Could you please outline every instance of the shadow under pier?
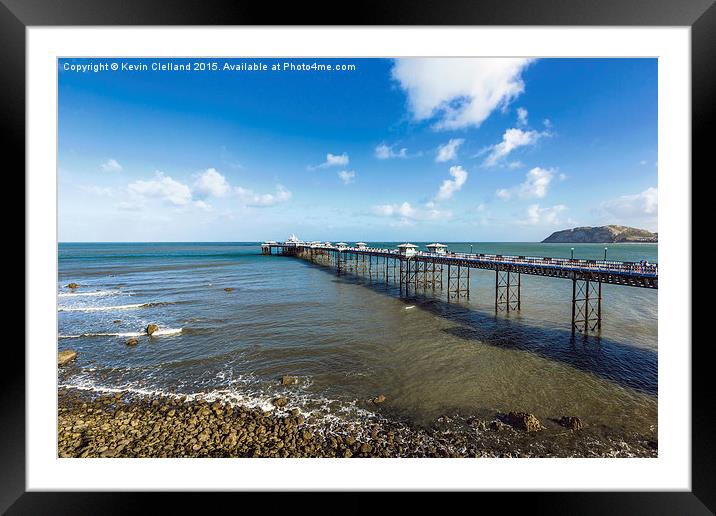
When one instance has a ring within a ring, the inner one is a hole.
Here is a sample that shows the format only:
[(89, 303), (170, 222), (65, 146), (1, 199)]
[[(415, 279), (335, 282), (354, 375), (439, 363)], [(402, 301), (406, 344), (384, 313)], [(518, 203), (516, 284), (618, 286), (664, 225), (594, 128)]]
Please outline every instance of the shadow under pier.
[(455, 323), (454, 327), (442, 330), (454, 337), (487, 345), (535, 354), (550, 360), (558, 361), (585, 372), (591, 373), (622, 386), (650, 395), (657, 395), (658, 383), (658, 354), (656, 350), (637, 347), (595, 334), (587, 335), (575, 334), (569, 329), (546, 327), (530, 323), (522, 318), (509, 317), (500, 312), (490, 312), (470, 306), (468, 300), (448, 301), (441, 290), (408, 291), (384, 278), (374, 279), (344, 271), (339, 274), (336, 269), (327, 264), (320, 264), (301, 260), (307, 266), (317, 268), (334, 277), (333, 281), (359, 286), (407, 302)]

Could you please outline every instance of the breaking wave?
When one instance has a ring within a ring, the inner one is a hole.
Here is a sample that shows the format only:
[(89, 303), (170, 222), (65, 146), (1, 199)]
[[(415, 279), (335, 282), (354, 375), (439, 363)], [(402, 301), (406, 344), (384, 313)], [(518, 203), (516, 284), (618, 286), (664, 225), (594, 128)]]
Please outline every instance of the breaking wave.
[[(137, 337), (146, 336), (147, 332), (122, 332), (108, 333), (98, 332), (96, 333), (86, 333), (74, 335), (59, 335), (58, 338), (61, 339), (87, 338), (94, 337)], [(159, 329), (152, 334), (152, 337), (161, 336), (167, 336), (176, 335), (182, 333), (183, 328), (167, 328), (165, 329)]]
[(58, 312), (84, 312), (107, 311), (125, 310), (132, 309), (145, 308), (163, 306), (175, 304), (171, 302), (151, 302), (147, 303), (139, 303), (122, 305), (104, 306), (71, 307), (62, 307), (58, 308)]
[(58, 297), (72, 297), (105, 296), (115, 295), (121, 293), (125, 295), (132, 295), (125, 292), (121, 292), (118, 290), (111, 291), (109, 290), (102, 290), (104, 291), (80, 292), (62, 292), (58, 294)]

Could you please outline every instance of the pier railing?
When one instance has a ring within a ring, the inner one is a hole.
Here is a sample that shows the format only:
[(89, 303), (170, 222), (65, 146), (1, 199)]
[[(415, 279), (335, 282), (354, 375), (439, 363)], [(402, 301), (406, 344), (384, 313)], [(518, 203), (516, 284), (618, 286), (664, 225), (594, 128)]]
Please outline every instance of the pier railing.
[[(499, 264), (530, 265), (571, 270), (590, 270), (604, 272), (634, 274), (653, 276), (658, 276), (658, 265), (651, 263), (606, 260), (598, 260), (563, 258), (520, 256), (478, 253), (466, 253), (456, 252), (434, 253), (426, 251), (417, 251), (407, 258), (418, 257), (424, 258), (470, 260)], [(361, 247), (341, 247), (321, 245), (303, 245), (293, 246), (344, 252), (359, 253), (382, 254), (393, 256), (401, 256), (397, 249)], [(287, 246), (284, 242), (270, 245), (278, 247)]]
[[(580, 270), (595, 270), (604, 272), (625, 273), (636, 273), (656, 276), (658, 272), (657, 264), (600, 260), (577, 259), (542, 257), (518, 256), (487, 254), (477, 253), (473, 254), (467, 253), (446, 253), (446, 256), (462, 259), (521, 265), (535, 265), (545, 267), (553, 267)], [(432, 257), (441, 255), (435, 253), (417, 252), (422, 256)]]

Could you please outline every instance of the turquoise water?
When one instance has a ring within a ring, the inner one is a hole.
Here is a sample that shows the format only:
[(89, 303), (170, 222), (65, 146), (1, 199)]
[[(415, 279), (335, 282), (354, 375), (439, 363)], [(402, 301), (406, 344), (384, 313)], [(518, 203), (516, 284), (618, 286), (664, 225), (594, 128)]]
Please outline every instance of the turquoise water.
[[(327, 417), (356, 418), (378, 409), (366, 401), (382, 393), (388, 400), (379, 408), (381, 415), (427, 424), (440, 414), (488, 415), (498, 411), (525, 410), (546, 418), (569, 412), (608, 430), (644, 430), (657, 423), (657, 290), (607, 285), (603, 287), (603, 326), (599, 336), (571, 338), (571, 281), (522, 275), (522, 311), (494, 315), (494, 271), (472, 271), (470, 301), (448, 302), (442, 294), (401, 297), (397, 287), (371, 283), (293, 258), (261, 255), (259, 243), (124, 243), (80, 244), (64, 243), (59, 246), (58, 307), (58, 348), (78, 350), (77, 363), (60, 370), (59, 384), (97, 390), (132, 389), (141, 392), (190, 394), (266, 407), (276, 394), (289, 392), (306, 412), (314, 411)], [(511, 255), (569, 257), (573, 246), (575, 258), (603, 259), (604, 244), (472, 243), (472, 252)], [(606, 255), (611, 260), (658, 262), (657, 244), (610, 244)], [(281, 387), (276, 380), (285, 373), (301, 377), (298, 386)], [(148, 323), (158, 323), (161, 332), (151, 339), (141, 334)], [(470, 252), (470, 243), (448, 243), (453, 252)], [(138, 335), (140, 344), (129, 348), (124, 341)], [(70, 281), (82, 285), (74, 291), (65, 287)], [(392, 247), (395, 243), (375, 242), (371, 246)]]

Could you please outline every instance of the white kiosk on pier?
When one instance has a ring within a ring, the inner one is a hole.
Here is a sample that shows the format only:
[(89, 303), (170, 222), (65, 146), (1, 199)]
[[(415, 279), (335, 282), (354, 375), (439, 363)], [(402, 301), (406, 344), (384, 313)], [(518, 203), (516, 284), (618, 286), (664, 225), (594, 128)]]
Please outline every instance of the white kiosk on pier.
[(430, 253), (437, 254), (443, 255), (446, 254), (447, 248), (448, 246), (444, 244), (438, 243), (432, 243), (426, 246)]
[(404, 243), (397, 246), (400, 255), (406, 257), (410, 257), (416, 255), (416, 250), (418, 246), (410, 243)]

